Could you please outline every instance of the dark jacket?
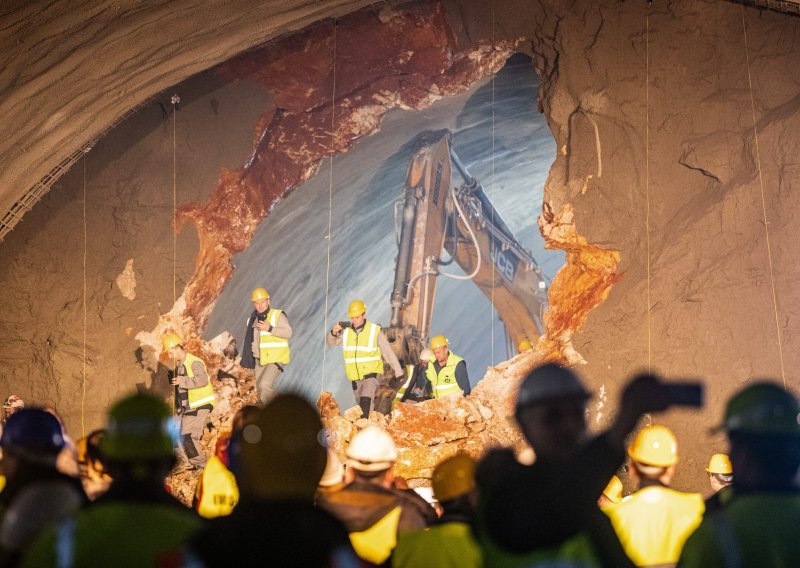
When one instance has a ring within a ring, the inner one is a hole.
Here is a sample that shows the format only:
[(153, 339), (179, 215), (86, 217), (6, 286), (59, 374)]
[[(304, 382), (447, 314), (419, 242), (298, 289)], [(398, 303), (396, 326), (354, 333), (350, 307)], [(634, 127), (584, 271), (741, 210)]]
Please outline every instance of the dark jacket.
[(361, 532), (371, 527), (398, 506), (402, 507), (397, 532), (425, 528), (428, 523), (428, 513), (425, 508), (431, 509), (424, 500), (415, 498), (403, 491), (385, 488), (378, 485), (356, 480), (338, 492), (319, 494), (317, 505), (341, 520), (349, 532)]
[(251, 566), (253, 559), (261, 559), (257, 565), (305, 568), (321, 568), (334, 565), (332, 559), (350, 558), (355, 566), (358, 561), (349, 539), (347, 532), (340, 522), (328, 513), (304, 502), (281, 502), (243, 498), (230, 516), (216, 518), (209, 522), (207, 529), (198, 534), (190, 544), (190, 548), (206, 567)]

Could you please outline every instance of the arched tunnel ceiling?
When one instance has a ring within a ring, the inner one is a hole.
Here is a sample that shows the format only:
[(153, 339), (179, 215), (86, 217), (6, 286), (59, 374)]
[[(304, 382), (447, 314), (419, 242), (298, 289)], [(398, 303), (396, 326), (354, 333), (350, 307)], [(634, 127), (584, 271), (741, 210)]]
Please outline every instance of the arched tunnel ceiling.
[(152, 95), (252, 47), (325, 18), (340, 16), (371, 4), (375, 0), (237, 0), (211, 3), (200, 0), (151, 0), (147, 2), (18, 0), (0, 3), (0, 47), (5, 59), (0, 74), (0, 122), (4, 126), (0, 145), (0, 219), (35, 184), (49, 172), (108, 128), (114, 121)]
[[(0, 75), (0, 116), (4, 129), (0, 145), (0, 240), (19, 219), (7, 214), (30, 191), (29, 206), (37, 200), (36, 185), (73, 156), (133, 108), (160, 91), (266, 41), (329, 17), (341, 16), (368, 5), (387, 3), (374, 0), (235, 0), (223, 3), (209, 3), (198, 0), (154, 0), (144, 3), (87, 0), (80, 2), (34, 0), (17, 0), (0, 5), (0, 48), (5, 56)], [(800, 13), (800, 4), (793, 1), (748, 0), (741, 3), (795, 14)], [(23, 206), (20, 215), (29, 207)]]

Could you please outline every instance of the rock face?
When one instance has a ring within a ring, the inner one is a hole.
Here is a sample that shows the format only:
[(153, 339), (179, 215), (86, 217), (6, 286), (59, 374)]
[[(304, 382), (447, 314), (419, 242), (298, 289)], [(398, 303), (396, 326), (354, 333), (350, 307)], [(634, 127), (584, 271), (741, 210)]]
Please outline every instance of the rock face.
[[(646, 367), (673, 377), (704, 377), (708, 388), (708, 408), (702, 413), (675, 412), (653, 418), (674, 428), (684, 444), (678, 484), (701, 489), (702, 464), (723, 442), (706, 434), (707, 426), (718, 421), (725, 398), (753, 377), (772, 377), (788, 387), (798, 386), (798, 308), (791, 300), (796, 274), (797, 165), (800, 100), (798, 94), (800, 19), (723, 2), (680, 0), (668, 4), (598, 0), (588, 2), (452, 0), (375, 9), (315, 25), (230, 61), (204, 80), (180, 84), (183, 103), (176, 107), (163, 95), (129, 119), (131, 127), (114, 130), (66, 177), (3, 243), (2, 356), (0, 387), (36, 401), (57, 402), (73, 431), (79, 422), (98, 427), (106, 405), (131, 387), (165, 393), (164, 364), (156, 354), (158, 335), (169, 327), (196, 338), (233, 268), (232, 255), (246, 245), (275, 200), (314, 174), (322, 158), (347, 149), (380, 127), (380, 118), (390, 107), (422, 108), (496, 71), (513, 49), (531, 54), (542, 79), (538, 105), (547, 116), (558, 150), (548, 181), (539, 227), (551, 246), (567, 251), (567, 264), (552, 283), (546, 333), (534, 353), (491, 369), (469, 399), (400, 407), (388, 428), (402, 445), (400, 473), (421, 484), (436, 459), (460, 449), (476, 454), (490, 444), (520, 442), (506, 418), (522, 375), (543, 359), (585, 364), (580, 371), (600, 396), (589, 414), (597, 427), (606, 425), (624, 377)], [(0, 85), (18, 85), (0, 104), (5, 132), (0, 192), (27, 185), (146, 96), (277, 34), (367, 2), (327, 3), (324, 13), (311, 2), (277, 20), (270, 12), (189, 10), (163, 4), (163, 15), (127, 34), (101, 24), (112, 19), (115, 4), (95, 1), (91, 18), (81, 18), (57, 4), (30, 38), (61, 37), (65, 56), (22, 46), (42, 59), (10, 58)], [(335, 411), (333, 401), (322, 399), (320, 408), (341, 449), (358, 425)], [(237, 383), (218, 382), (218, 394), (233, 405), (214, 419), (224, 422), (247, 391), (248, 374), (233, 368)], [(0, 44), (7, 47), (37, 12), (33, 6), (1, 14), (13, 20)], [(145, 38), (141, 53), (156, 54), (151, 65), (141, 65), (141, 54), (123, 66), (112, 47)], [(191, 13), (201, 25), (176, 28), (177, 35), (149, 33), (180, 13)], [(115, 54), (89, 70), (83, 63), (95, 48)], [(122, 281), (135, 298), (126, 299), (115, 282), (126, 259), (134, 259)], [(84, 30), (96, 28), (113, 34), (87, 45)], [(88, 205), (87, 240), (80, 229), (84, 197)], [(253, 104), (230, 108), (233, 91)], [(219, 366), (215, 348), (194, 345)], [(181, 209), (173, 217), (173, 196)]]

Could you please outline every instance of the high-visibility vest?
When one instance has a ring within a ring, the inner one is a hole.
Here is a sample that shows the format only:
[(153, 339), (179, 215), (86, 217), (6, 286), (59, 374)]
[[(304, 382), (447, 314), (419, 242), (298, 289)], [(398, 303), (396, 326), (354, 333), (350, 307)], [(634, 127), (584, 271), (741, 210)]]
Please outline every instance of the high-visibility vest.
[(400, 402), (403, 396), (406, 392), (409, 384), (413, 378), (414, 371), (415, 367), (414, 365), (406, 365), (406, 380), (402, 386), (398, 390), (392, 402), (391, 406), (392, 410), (398, 402)]
[(202, 529), (202, 519), (188, 509), (157, 503), (126, 501), (110, 501), (95, 503), (45, 530), (27, 549), (22, 566), (44, 566), (75, 567), (103, 565), (124, 568), (146, 566), (174, 565), (176, 550), (180, 550), (192, 536)]
[(621, 502), (604, 507), (603, 511), (609, 516), (624, 549), (633, 562), (639, 566), (649, 566), (676, 563), (686, 540), (700, 524), (705, 508), (701, 495), (697, 493), (685, 493), (661, 486), (649, 486), (640, 490)]
[(397, 542), (397, 530), (402, 510), (401, 506), (397, 506), (386, 515), (366, 530), (349, 534), (351, 542), (356, 553), (360, 558), (377, 565), (383, 564), (389, 557)]
[[(289, 344), (287, 339), (278, 337), (267, 331), (259, 331), (259, 361), (262, 366), (272, 363), (290, 364), (290, 353)], [(267, 321), (273, 328), (277, 326), (278, 319), (283, 312), (282, 310), (270, 309), (268, 313)]]
[(480, 568), (484, 565), (480, 548), (472, 536), (470, 527), (467, 523), (457, 522), (449, 522), (435, 525), (427, 529), (403, 532), (398, 537), (397, 545), (392, 554), (392, 568), (414, 568), (422, 566), (429, 566), (439, 568)]
[(527, 553), (511, 553), (496, 545), (487, 535), (479, 541), (483, 554), (484, 566), (495, 568), (599, 568), (601, 565), (587, 534), (581, 533), (556, 546), (538, 549)]
[(212, 518), (230, 515), (239, 500), (239, 490), (234, 476), (217, 456), (212, 456), (208, 461), (202, 474), (197, 487), (197, 511), (204, 518)]
[(445, 365), (441, 367), (437, 375), (435, 367), (435, 359), (429, 361), (426, 371), (426, 375), (432, 386), (432, 394), (433, 398), (438, 398), (460, 392), (464, 393), (457, 383), (455, 375), (456, 366), (464, 359), (450, 351)]
[[(197, 388), (187, 389), (188, 393), (188, 401), (189, 409), (194, 409), (209, 404), (214, 405), (215, 399), (213, 388), (209, 379), (205, 385)], [(200, 362), (208, 375), (205, 363), (199, 358), (189, 353), (187, 353), (183, 363), (188, 377), (194, 377), (192, 366), (194, 362)]]
[(352, 328), (345, 328), (343, 334), (343, 353), (346, 375), (350, 381), (362, 380), (368, 374), (382, 374), (384, 370), (381, 352), (378, 343), (378, 337), (381, 329), (379, 325), (366, 321), (360, 333), (356, 333)]

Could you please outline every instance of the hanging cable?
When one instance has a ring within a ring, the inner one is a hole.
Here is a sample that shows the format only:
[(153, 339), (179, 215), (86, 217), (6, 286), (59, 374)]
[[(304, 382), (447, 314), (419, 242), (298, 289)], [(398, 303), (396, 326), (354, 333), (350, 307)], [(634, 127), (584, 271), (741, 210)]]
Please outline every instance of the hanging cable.
[[(491, 127), (492, 152), (491, 161), (492, 181), (491, 183), (492, 193), (494, 193), (495, 183), (495, 111), (496, 93), (495, 94), (496, 72), (492, 76)], [(493, 321), (495, 312), (494, 300), (495, 290), (495, 271), (496, 259), (492, 257), (492, 271), (490, 305), (489, 323), (491, 334), (491, 365), (494, 366), (495, 362), (495, 338)], [(492, 0), (492, 48), (493, 56), (496, 48), (495, 31), (495, 0)], [(492, 207), (491, 214), (491, 219), (493, 227), (495, 220), (495, 211)], [(492, 251), (491, 235), (489, 235), (489, 250)], [(499, 251), (493, 251), (493, 255), (497, 255)]]
[(320, 393), (324, 392), (324, 384), (326, 360), (327, 346), (329, 295), (330, 270), (331, 266), (332, 230), (332, 205), (333, 183), (333, 171), (335, 148), (335, 115), (336, 93), (336, 75), (337, 35), (338, 21), (334, 18), (333, 25), (332, 81), (331, 108), (331, 124), (329, 158), (329, 209), (327, 235), (327, 258), (325, 276), (325, 294), (323, 332), (323, 344), (322, 371), (320, 379)]
[(177, 235), (175, 229), (175, 222), (177, 211), (177, 181), (176, 136), (177, 106), (180, 102), (180, 98), (177, 94), (173, 94), (171, 98), (171, 102), (173, 106), (172, 135), (172, 141), (173, 175), (172, 184), (173, 212), (172, 219), (173, 253), (173, 272), (172, 276), (173, 294), (173, 306), (177, 299), (176, 286), (177, 276), (176, 278), (177, 250)]
[(769, 230), (769, 223), (767, 213), (760, 154), (757, 124), (750, 62), (749, 57), (749, 49), (746, 25), (743, 5), (741, 5), (741, 12), (744, 42), (752, 118), (754, 139), (762, 210), (762, 219), (764, 227), (770, 278), (772, 298), (781, 373), (784, 389), (786, 389), (786, 381), (779, 318), (775, 285), (774, 270)]
[(650, 143), (649, 120), (649, 14), (650, 4), (648, 3), (646, 10), (646, 110), (646, 185), (645, 189), (646, 199), (646, 245), (647, 267), (646, 307), (647, 329), (647, 349), (648, 373), (652, 373), (652, 345), (651, 322), (651, 259), (650, 226), (650, 202), (649, 185), (650, 181), (649, 170), (649, 155)]
[[(177, 299), (176, 287), (177, 243), (177, 236), (175, 228), (175, 222), (177, 210), (177, 170), (176, 131), (177, 111), (180, 98), (176, 92), (170, 99), (173, 106), (172, 135), (172, 221), (171, 225), (173, 250), (172, 282), (173, 292), (173, 310)], [(174, 415), (178, 398), (177, 385), (172, 391), (172, 399), (171, 406)]]
[(83, 164), (83, 197), (82, 202), (83, 236), (82, 283), (83, 288), (82, 292), (83, 300), (83, 351), (81, 383), (81, 425), (82, 437), (86, 437), (85, 422), (85, 408), (87, 373), (87, 266), (87, 248), (88, 244), (87, 233), (86, 201), (87, 193), (87, 186), (86, 163), (88, 149), (84, 149)]

